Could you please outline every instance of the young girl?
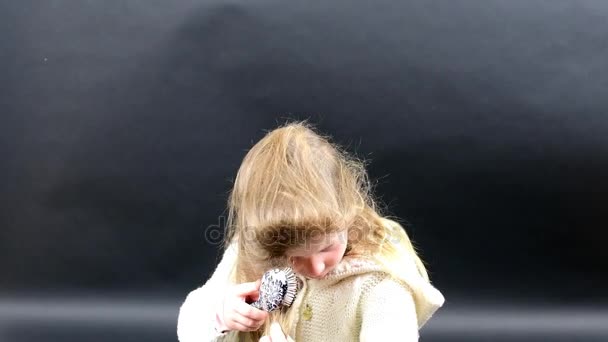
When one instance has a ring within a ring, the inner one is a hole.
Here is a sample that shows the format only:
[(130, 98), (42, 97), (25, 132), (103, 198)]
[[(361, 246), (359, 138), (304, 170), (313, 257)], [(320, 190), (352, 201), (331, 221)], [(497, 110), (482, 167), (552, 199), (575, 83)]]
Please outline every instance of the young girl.
[[(381, 216), (372, 197), (370, 184), (363, 165), (316, 132), (306, 122), (293, 122), (271, 131), (247, 153), (238, 172), (229, 198), (227, 228), (223, 257), (210, 279), (201, 287), (191, 292), (181, 307), (178, 320), (177, 332), (180, 342), (223, 341), (374, 341), (386, 339), (418, 341), (418, 330), (443, 303), (443, 295), (430, 284), (424, 265), (418, 257), (404, 229), (397, 222)], [(247, 304), (257, 299), (261, 277), (269, 268), (291, 266), (301, 282), (301, 287), (292, 305), (269, 313), (257, 309)]]

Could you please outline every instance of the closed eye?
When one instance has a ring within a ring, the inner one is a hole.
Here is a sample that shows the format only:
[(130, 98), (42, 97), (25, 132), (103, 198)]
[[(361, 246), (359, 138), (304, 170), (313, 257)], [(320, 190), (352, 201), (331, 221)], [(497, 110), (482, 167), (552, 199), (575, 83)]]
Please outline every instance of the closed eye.
[(327, 247), (320, 252), (326, 252), (331, 250), (332, 248), (333, 250), (334, 245), (331, 245)]

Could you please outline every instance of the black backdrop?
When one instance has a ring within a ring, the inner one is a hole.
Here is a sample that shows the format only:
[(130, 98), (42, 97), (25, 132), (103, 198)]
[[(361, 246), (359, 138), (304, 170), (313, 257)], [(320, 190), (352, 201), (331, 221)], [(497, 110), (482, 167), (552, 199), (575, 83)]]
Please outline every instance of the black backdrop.
[(368, 169), (379, 195), (393, 213), (409, 222), (408, 230), (428, 264), (434, 284), (446, 294), (449, 304), (457, 299), (597, 305), (608, 302), (604, 289), (608, 286), (607, 219), (608, 199), (608, 3), (597, 1), (536, 0), (486, 1), (409, 0), (343, 1), (29, 1), (0, 1), (0, 176), (3, 181), (0, 190), (0, 290), (6, 299), (32, 293), (163, 294), (179, 300), (208, 276), (216, 263), (217, 245), (205, 240), (205, 228), (220, 223), (230, 182), (249, 146), (286, 118), (308, 119), (351, 151), (370, 161)]

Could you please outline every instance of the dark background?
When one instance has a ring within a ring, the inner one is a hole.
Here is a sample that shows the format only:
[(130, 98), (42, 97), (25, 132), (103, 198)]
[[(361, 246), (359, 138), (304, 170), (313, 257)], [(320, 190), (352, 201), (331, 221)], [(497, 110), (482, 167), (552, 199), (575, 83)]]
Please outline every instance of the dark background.
[(348, 150), (369, 161), (369, 175), (377, 182), (376, 193), (393, 214), (409, 222), (407, 229), (429, 267), (432, 281), (445, 294), (447, 302), (422, 332), (422, 340), (546, 340), (587, 341), (608, 339), (608, 272), (608, 178), (608, 2), (587, 0), (498, 0), (252, 1), (135, 0), (127, 1), (0, 1), (0, 207), (0, 337), (1, 341), (174, 340), (177, 309), (189, 291), (205, 282), (217, 260), (217, 244), (204, 237), (210, 225), (220, 225), (230, 184), (245, 153), (267, 131), (290, 119), (307, 119)]

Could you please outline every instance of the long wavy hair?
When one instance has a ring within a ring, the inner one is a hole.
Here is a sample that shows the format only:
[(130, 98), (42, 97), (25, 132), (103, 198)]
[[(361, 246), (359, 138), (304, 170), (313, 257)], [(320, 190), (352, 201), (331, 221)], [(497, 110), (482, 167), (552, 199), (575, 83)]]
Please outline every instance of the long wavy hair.
[[(230, 276), (235, 283), (252, 282), (260, 279), (264, 272), (270, 268), (288, 265), (284, 253), (291, 248), (302, 246), (313, 234), (338, 232), (347, 229), (348, 240), (345, 256), (358, 256), (372, 258), (381, 264), (387, 272), (399, 278), (399, 270), (404, 257), (413, 260), (420, 275), (428, 281), (427, 272), (404, 229), (394, 221), (387, 221), (382, 215), (372, 194), (372, 187), (365, 170), (365, 163), (351, 155), (327, 137), (320, 134), (306, 120), (287, 123), (269, 132), (248, 151), (238, 171), (228, 201), (227, 229), (224, 240), (225, 248), (235, 242), (238, 247), (238, 258)], [(269, 333), (270, 322), (279, 322), (284, 332), (289, 333), (293, 327), (294, 310), (285, 309), (273, 312), (258, 331), (248, 332), (233, 332), (241, 340), (258, 341), (260, 337)]]

